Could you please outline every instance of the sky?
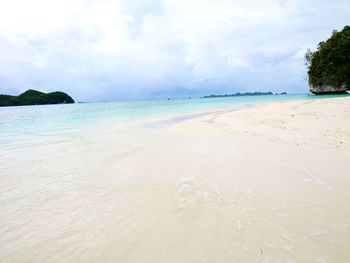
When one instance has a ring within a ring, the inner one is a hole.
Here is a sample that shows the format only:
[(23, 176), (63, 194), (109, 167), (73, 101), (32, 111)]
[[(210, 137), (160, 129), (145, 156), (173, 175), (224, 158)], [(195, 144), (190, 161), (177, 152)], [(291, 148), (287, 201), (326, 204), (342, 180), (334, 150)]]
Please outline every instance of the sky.
[(340, 30), (346, 25), (350, 25), (350, 0), (144, 0), (0, 0), (0, 93), (16, 95), (28, 89), (35, 89), (45, 92), (60, 90), (69, 93), (76, 101), (108, 101), (124, 99), (155, 99), (257, 91), (304, 93), (308, 91), (307, 76), (303, 58), (307, 48), (316, 49), (318, 43), (328, 38), (334, 29)]

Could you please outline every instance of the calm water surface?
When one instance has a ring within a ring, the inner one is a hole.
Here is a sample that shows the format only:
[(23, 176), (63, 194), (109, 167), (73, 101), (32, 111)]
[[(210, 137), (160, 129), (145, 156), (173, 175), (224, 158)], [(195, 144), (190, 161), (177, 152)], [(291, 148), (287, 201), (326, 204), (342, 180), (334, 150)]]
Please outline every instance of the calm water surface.
[[(0, 107), (0, 262), (211, 262), (228, 262), (233, 259), (240, 259), (244, 262), (256, 262), (256, 257), (262, 257), (259, 248), (264, 237), (270, 236), (270, 245), (292, 247), (287, 241), (281, 241), (280, 232), (296, 240), (315, 214), (321, 220), (318, 210), (302, 217), (302, 223), (297, 216), (294, 225), (300, 224), (301, 231), (297, 233), (288, 228), (289, 220), (281, 218), (286, 212), (286, 203), (277, 203), (273, 200), (261, 200), (253, 193), (240, 193), (240, 187), (224, 174), (235, 169), (234, 165), (226, 156), (236, 156), (235, 141), (202, 139), (170, 138), (150, 129), (134, 127), (150, 118), (157, 119), (166, 117), (178, 119), (181, 114), (191, 115), (201, 111), (235, 108), (269, 102), (308, 100), (316, 97), (304, 95), (288, 95), (159, 101), (145, 101), (14, 107)], [(295, 255), (281, 248), (279, 259), (294, 260)], [(305, 252), (312, 251), (314, 243), (303, 244)], [(268, 217), (269, 224), (265, 225), (261, 218)], [(276, 167), (276, 174), (280, 174), (280, 167)], [(279, 230), (271, 235), (271, 229)], [(271, 210), (272, 205), (277, 212)]]
[[(132, 120), (140, 120), (150, 117), (162, 117), (171, 116), (175, 114), (190, 114), (197, 111), (236, 108), (247, 105), (254, 105), (269, 102), (273, 102), (314, 99), (319, 97), (304, 95), (287, 95), (283, 96), (251, 96), (207, 99), (142, 101), (122, 102), (100, 103), (87, 103), (67, 105), (48, 105), (38, 106), (4, 107), (0, 108), (0, 144), (2, 148), (13, 146), (18, 147), (26, 143), (32, 143), (39, 142), (70, 133), (78, 133), (88, 129), (95, 129), (100, 125), (114, 124)], [(325, 96), (320, 98), (332, 97), (330, 96)]]

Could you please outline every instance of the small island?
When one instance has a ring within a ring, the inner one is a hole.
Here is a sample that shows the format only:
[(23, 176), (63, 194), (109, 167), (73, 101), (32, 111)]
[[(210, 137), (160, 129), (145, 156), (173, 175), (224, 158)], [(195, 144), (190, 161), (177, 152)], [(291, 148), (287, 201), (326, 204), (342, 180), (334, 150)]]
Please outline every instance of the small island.
[(251, 92), (239, 93), (231, 94), (215, 95), (209, 95), (201, 97), (202, 98), (215, 98), (228, 97), (245, 96), (252, 96), (269, 95), (273, 95), (273, 93), (269, 91), (270, 92)]
[(345, 26), (341, 32), (334, 30), (331, 37), (324, 42), (320, 42), (316, 51), (312, 52), (309, 48), (304, 57), (308, 68), (308, 72), (310, 92), (311, 92), (317, 95), (322, 94), (346, 94), (350, 89), (350, 26)]
[(75, 103), (71, 96), (63, 92), (58, 91), (49, 93), (45, 93), (31, 89), (26, 91), (18, 96), (4, 95), (0, 93), (0, 106), (12, 106), (35, 105), (58, 104), (62, 104)]

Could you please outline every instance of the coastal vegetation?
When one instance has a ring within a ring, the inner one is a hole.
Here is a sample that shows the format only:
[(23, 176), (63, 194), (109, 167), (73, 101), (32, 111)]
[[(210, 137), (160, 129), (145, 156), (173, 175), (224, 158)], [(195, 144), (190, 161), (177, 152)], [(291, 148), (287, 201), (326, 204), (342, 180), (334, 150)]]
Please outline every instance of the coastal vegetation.
[(33, 90), (30, 89), (23, 93), (18, 96), (13, 96), (0, 94), (0, 106), (10, 106), (33, 105), (38, 105), (53, 104), (74, 103), (74, 100), (67, 94), (63, 92), (58, 91), (49, 93), (44, 93), (39, 91)]
[(309, 48), (304, 57), (308, 68), (308, 74), (310, 87), (310, 91), (316, 94), (337, 93), (346, 93), (346, 91), (350, 89), (350, 26), (345, 26), (341, 32), (334, 30), (331, 37), (327, 40), (319, 43), (316, 51), (312, 52)]

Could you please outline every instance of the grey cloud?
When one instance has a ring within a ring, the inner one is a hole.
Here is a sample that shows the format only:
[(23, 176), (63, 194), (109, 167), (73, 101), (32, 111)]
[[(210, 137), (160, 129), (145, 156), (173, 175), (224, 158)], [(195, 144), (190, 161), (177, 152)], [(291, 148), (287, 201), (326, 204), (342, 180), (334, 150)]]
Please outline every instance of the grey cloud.
[[(328, 37), (333, 29), (340, 29), (348, 22), (349, 1), (303, 1), (299, 0), (237, 1), (219, 0), (215, 1), (181, 0), (175, 2), (170, 0), (98, 1), (66, 1), (56, 2), (59, 14), (50, 16), (51, 12), (57, 11), (46, 7), (48, 14), (41, 16), (35, 10), (42, 1), (35, 0), (32, 9), (28, 10), (28, 16), (17, 21), (6, 15), (5, 12), (13, 12), (14, 8), (3, 3), (0, 13), (0, 93), (18, 93), (28, 88), (35, 88), (46, 91), (61, 90), (71, 93), (77, 100), (104, 100), (167, 97), (172, 96), (197, 96), (209, 93), (266, 90), (277, 91), (306, 92), (305, 69), (303, 62), (303, 54), (308, 47), (316, 47), (318, 42)], [(40, 23), (43, 19), (47, 19), (45, 26)]]

